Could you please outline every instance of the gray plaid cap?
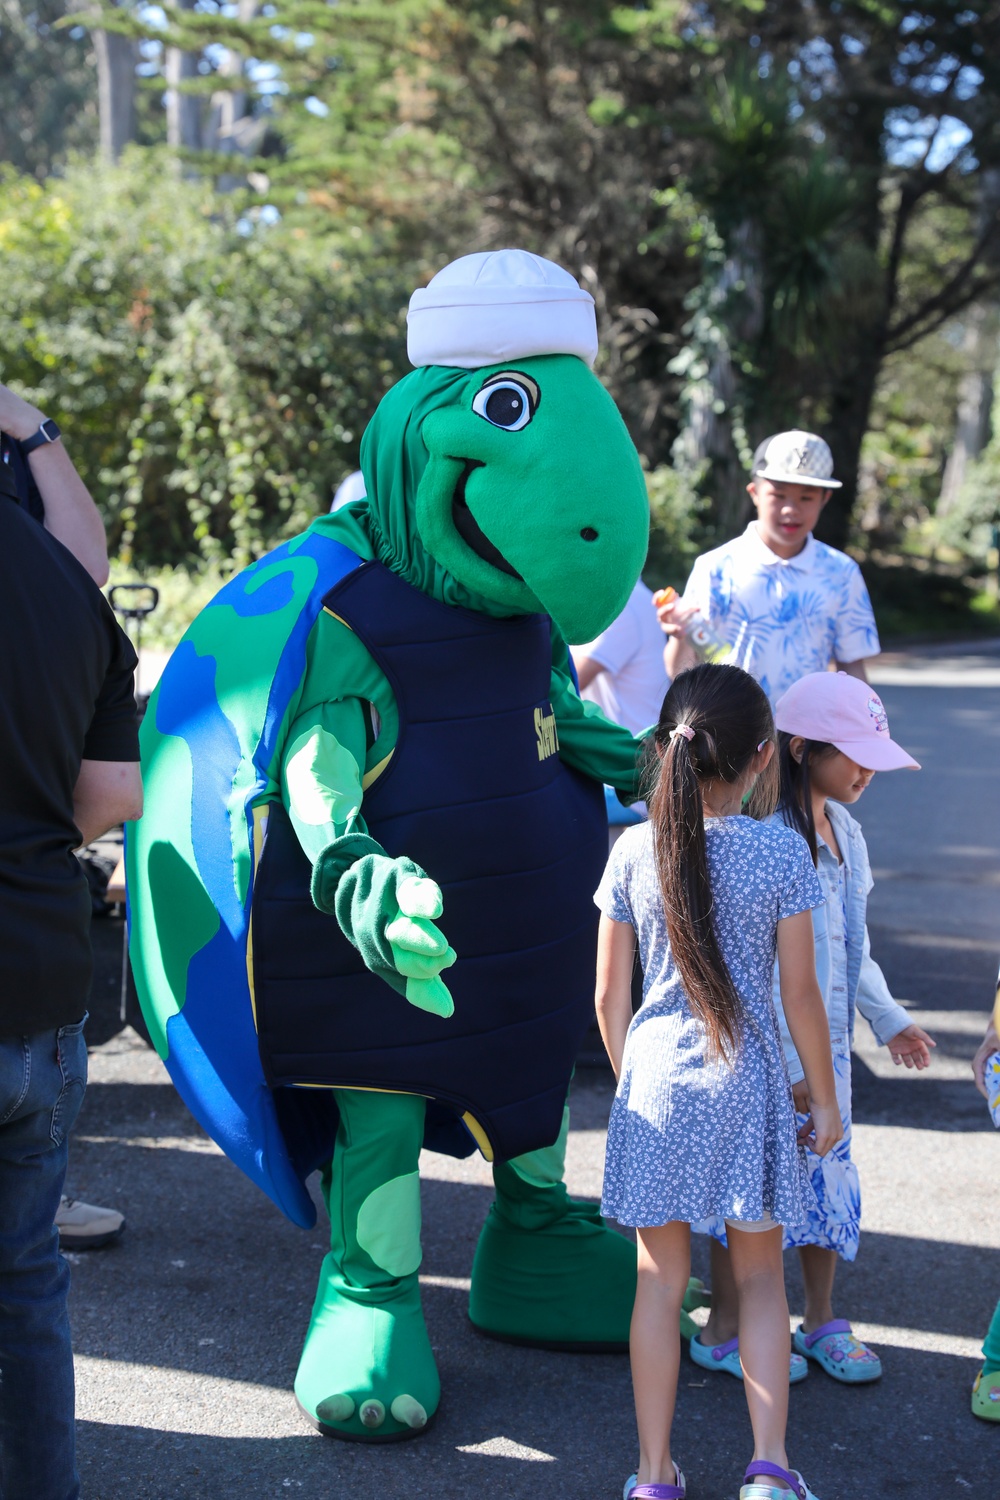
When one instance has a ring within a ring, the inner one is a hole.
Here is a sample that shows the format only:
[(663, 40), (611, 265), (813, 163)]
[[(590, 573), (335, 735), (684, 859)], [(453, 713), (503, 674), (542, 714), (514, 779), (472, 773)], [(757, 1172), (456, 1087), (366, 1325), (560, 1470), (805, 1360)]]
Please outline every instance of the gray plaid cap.
[(833, 458), (828, 444), (820, 436), (800, 430), (791, 430), (767, 438), (755, 451), (752, 463), (752, 476), (831, 489), (842, 487), (841, 482), (833, 478)]

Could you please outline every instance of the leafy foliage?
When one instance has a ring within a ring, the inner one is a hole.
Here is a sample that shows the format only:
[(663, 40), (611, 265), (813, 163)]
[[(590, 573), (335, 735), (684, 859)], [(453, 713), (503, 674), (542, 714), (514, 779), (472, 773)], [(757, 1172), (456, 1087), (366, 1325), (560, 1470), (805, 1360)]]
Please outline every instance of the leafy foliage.
[(355, 465), (361, 432), (383, 391), (403, 372), (402, 315), (406, 295), (398, 267), (276, 227), (247, 237), (209, 186), (182, 181), (157, 158), (145, 154), (116, 169), (75, 169), (51, 192), (9, 173), (0, 182), (0, 241), (5, 287), (0, 319), (2, 376), (64, 422), (73, 454), (106, 515), (112, 546), (139, 562), (173, 563), (194, 556), (245, 560), (327, 508), (331, 487)]
[(63, 0), (0, 0), (0, 161), (8, 162), (20, 171), (44, 180), (72, 149), (93, 151), (97, 145), (98, 123), (96, 70), (89, 36), (81, 25), (67, 30), (56, 27), (67, 11)]
[[(146, 40), (143, 70), (153, 72), (171, 44), (199, 57), (183, 89), (202, 98), (206, 121), (228, 89), (242, 130), (225, 151), (134, 159), (119, 180), (75, 166), (43, 204), (9, 178), (0, 193), (0, 219), (26, 214), (25, 239), (7, 229), (0, 255), (11, 304), (0, 311), (5, 370), (67, 416), (119, 542), (144, 557), (248, 555), (325, 503), (328, 488), (351, 463), (365, 417), (402, 364), (401, 307), (409, 290), (451, 257), (476, 248), (520, 243), (567, 264), (596, 296), (603, 348), (599, 366), (647, 463), (657, 524), (650, 563), (669, 574), (695, 543), (742, 521), (746, 462), (762, 435), (796, 423), (825, 432), (844, 486), (823, 514), (825, 536), (843, 545), (857, 494), (865, 537), (882, 544), (913, 537), (932, 514), (963, 361), (949, 336), (969, 305), (1000, 296), (998, 197), (988, 186), (1000, 171), (1000, 3), (964, 7), (949, 0), (817, 0), (808, 6), (743, 0), (407, 0), (183, 0), (160, 15), (105, 0), (99, 24)], [(40, 178), (93, 140), (92, 66), (77, 30), (51, 31), (64, 0), (0, 0), (0, 59), (21, 70), (0, 85), (0, 155)], [(142, 140), (162, 131), (162, 75), (142, 89)], [(31, 287), (30, 235), (39, 233), (38, 288)], [(18, 156), (10, 121), (36, 154)], [(969, 499), (971, 526), (987, 502)]]

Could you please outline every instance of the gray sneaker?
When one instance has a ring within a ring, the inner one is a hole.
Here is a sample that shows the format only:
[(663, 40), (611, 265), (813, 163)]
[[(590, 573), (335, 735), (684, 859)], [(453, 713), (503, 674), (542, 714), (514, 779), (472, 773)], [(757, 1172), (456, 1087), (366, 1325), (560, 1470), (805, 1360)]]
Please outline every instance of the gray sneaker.
[(124, 1216), (119, 1211), (87, 1204), (63, 1195), (55, 1218), (61, 1249), (75, 1251), (99, 1248), (107, 1245), (119, 1237), (125, 1226)]

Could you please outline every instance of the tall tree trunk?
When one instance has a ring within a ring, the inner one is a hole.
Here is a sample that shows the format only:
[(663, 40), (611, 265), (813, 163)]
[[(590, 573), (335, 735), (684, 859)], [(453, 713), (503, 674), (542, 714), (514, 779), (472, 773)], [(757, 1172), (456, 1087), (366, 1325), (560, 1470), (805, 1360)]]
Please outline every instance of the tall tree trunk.
[(856, 340), (854, 354), (831, 392), (829, 426), (823, 429), (833, 455), (835, 477), (840, 480), (843, 487), (835, 491), (821, 515), (817, 530), (820, 539), (843, 550), (849, 538), (851, 516), (857, 499), (861, 449), (867, 429), (881, 363), (881, 356), (874, 341), (862, 337)]
[[(248, 94), (244, 89), (235, 88), (216, 91), (212, 97), (211, 113), (206, 133), (206, 145), (210, 149), (223, 154), (250, 156), (255, 152), (263, 135), (264, 126), (250, 114)], [(218, 69), (220, 78), (242, 78), (246, 60), (234, 49), (228, 49)], [(261, 0), (238, 0), (239, 21), (249, 23), (260, 9)], [(225, 173), (216, 181), (220, 191), (229, 191), (244, 180), (242, 174)]]
[(691, 463), (710, 461), (709, 489), (712, 496), (715, 520), (723, 534), (730, 535), (740, 529), (748, 508), (745, 486), (747, 481), (741, 448), (746, 442), (732, 353), (733, 348), (752, 346), (760, 336), (765, 321), (761, 288), (761, 247), (759, 226), (748, 220), (736, 229), (716, 290), (722, 316), (714, 320), (717, 343), (709, 354), (708, 374), (691, 391), (686, 427), (682, 441)]
[[(184, 82), (196, 78), (198, 69), (198, 54), (184, 51), (176, 47), (168, 47), (166, 55), (166, 108), (168, 145), (176, 149), (200, 150), (202, 145), (201, 110), (202, 100), (198, 95), (184, 92), (178, 87)], [(195, 0), (179, 0), (180, 9), (193, 10)]]
[[(955, 436), (945, 469), (937, 509), (937, 515), (945, 515), (956, 503), (964, 483), (969, 462), (977, 458), (989, 440), (990, 419), (993, 396), (993, 371), (996, 360), (998, 311), (995, 300), (970, 307), (967, 312), (963, 348), (968, 360), (968, 367), (959, 384)], [(980, 228), (991, 223), (1000, 199), (1000, 169), (992, 168), (983, 171), (980, 195)], [(994, 240), (989, 255), (994, 263), (1000, 259), (1000, 248)]]
[(100, 145), (104, 160), (116, 162), (127, 144), (134, 139), (135, 131), (134, 99), (135, 89), (136, 46), (131, 38), (97, 29), (94, 34), (99, 91)]
[[(834, 475), (844, 487), (834, 491), (820, 518), (816, 531), (821, 539), (841, 549), (848, 541), (851, 518), (857, 498), (861, 452), (885, 350), (886, 333), (896, 300), (898, 267), (883, 278), (882, 294), (870, 318), (856, 323), (853, 338), (844, 351), (830, 395), (830, 418), (823, 430), (834, 458)], [(880, 88), (872, 87), (862, 103), (855, 100), (852, 131), (846, 141), (849, 163), (858, 186), (856, 232), (877, 265), (886, 223), (882, 187), (885, 106)], [(887, 86), (894, 59), (888, 53), (865, 63), (876, 85)]]
[(964, 484), (969, 463), (978, 457), (988, 442), (993, 391), (992, 377), (997, 345), (996, 308), (980, 304), (968, 309), (963, 347), (969, 366), (959, 382), (955, 434), (944, 472), (936, 512), (940, 516), (954, 508)]

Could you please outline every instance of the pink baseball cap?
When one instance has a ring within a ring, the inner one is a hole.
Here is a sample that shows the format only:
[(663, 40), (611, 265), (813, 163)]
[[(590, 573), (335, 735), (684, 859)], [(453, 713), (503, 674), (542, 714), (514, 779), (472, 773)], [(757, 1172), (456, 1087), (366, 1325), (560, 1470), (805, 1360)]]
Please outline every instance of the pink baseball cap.
[(816, 672), (804, 676), (782, 695), (774, 709), (777, 730), (816, 741), (830, 743), (866, 770), (885, 771), (906, 768), (920, 769), (919, 764), (890, 737), (887, 717), (882, 701), (870, 685), (844, 672)]

